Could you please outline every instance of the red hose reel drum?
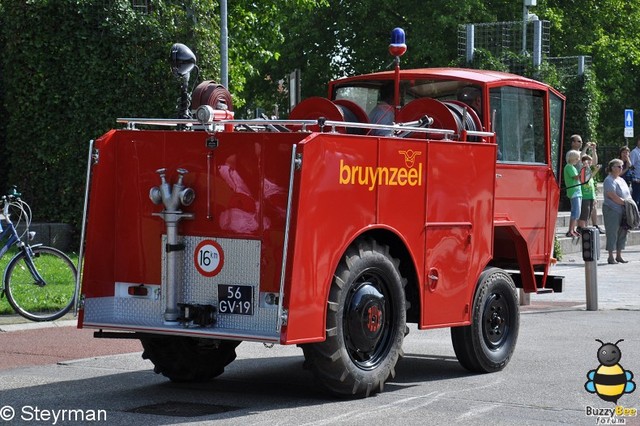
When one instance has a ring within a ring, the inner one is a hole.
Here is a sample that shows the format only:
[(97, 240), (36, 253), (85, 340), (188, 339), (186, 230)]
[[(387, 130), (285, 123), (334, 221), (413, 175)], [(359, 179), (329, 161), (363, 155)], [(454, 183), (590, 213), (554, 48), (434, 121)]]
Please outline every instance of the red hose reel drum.
[[(339, 107), (328, 99), (321, 97), (313, 97), (303, 100), (294, 107), (289, 116), (290, 120), (316, 120), (320, 118), (324, 118), (329, 121), (344, 121), (345, 117)], [(306, 126), (306, 131), (316, 132), (320, 131), (319, 125), (313, 125), (311, 126)], [(291, 126), (293, 131), (301, 130), (302, 126)], [(345, 128), (335, 130), (341, 133), (345, 133)]]
[[(316, 120), (320, 118), (324, 118), (329, 121), (341, 121), (363, 123), (367, 123), (368, 119), (367, 115), (362, 108), (352, 101), (341, 99), (334, 102), (322, 97), (311, 97), (300, 102), (291, 112), (289, 118), (293, 120)], [(336, 127), (336, 131), (340, 133), (353, 133), (362, 134), (364, 129), (357, 129), (345, 127)], [(315, 125), (305, 127), (309, 131), (320, 131), (319, 126)], [(302, 126), (288, 126), (295, 130), (300, 130)]]
[[(432, 127), (436, 129), (443, 129), (452, 130), (458, 135), (460, 130), (454, 113), (443, 103), (433, 98), (419, 98), (410, 102), (401, 109), (398, 114), (398, 122), (403, 123), (415, 121), (419, 120), (426, 115), (433, 119)], [(426, 137), (430, 139), (444, 139), (444, 135), (436, 133), (426, 133)], [(411, 137), (423, 138), (424, 133), (411, 134)]]

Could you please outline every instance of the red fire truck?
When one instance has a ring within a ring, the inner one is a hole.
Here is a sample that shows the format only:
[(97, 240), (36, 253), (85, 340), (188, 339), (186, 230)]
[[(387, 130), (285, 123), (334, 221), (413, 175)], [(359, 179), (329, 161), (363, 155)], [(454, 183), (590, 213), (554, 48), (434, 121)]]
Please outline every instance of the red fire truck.
[[(421, 330), (448, 327), (459, 363), (472, 372), (495, 372), (507, 366), (515, 347), (519, 326), (518, 288), (525, 293), (562, 291), (562, 278), (549, 274), (558, 202), (565, 97), (541, 82), (501, 72), (451, 68), (401, 70), (397, 65), (395, 70), (330, 81), (327, 98), (314, 97), (297, 104), (287, 120), (234, 120), (231, 97), (224, 87), (207, 81), (196, 87), (189, 112), (179, 119), (118, 119), (126, 127), (106, 133), (91, 145), (81, 263), (83, 268), (78, 327), (97, 329), (95, 336), (139, 338), (156, 371), (175, 381), (200, 381), (215, 378), (236, 358), (236, 346), (243, 341), (300, 346), (319, 384), (336, 395), (365, 396), (381, 391), (386, 381), (394, 376), (409, 322)], [(371, 122), (375, 108), (384, 110)]]

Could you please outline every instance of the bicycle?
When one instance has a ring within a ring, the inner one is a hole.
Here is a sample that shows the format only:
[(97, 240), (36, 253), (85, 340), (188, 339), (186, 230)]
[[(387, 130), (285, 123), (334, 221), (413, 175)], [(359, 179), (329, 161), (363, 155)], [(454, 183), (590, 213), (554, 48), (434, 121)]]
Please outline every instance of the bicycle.
[[(1, 197), (2, 211), (0, 218), (0, 259), (14, 246), (19, 250), (8, 263), (4, 272), (0, 297), (6, 295), (8, 302), (18, 314), (32, 321), (51, 321), (59, 318), (66, 314), (74, 304), (76, 291), (77, 270), (72, 260), (60, 250), (40, 244), (31, 245), (24, 240), (33, 240), (35, 233), (29, 231), (32, 216), (30, 206), (20, 198), (21, 195), (14, 185), (9, 194)], [(16, 229), (22, 220), (25, 225), (25, 231), (20, 235)], [(11, 212), (19, 213), (15, 224), (11, 219)]]

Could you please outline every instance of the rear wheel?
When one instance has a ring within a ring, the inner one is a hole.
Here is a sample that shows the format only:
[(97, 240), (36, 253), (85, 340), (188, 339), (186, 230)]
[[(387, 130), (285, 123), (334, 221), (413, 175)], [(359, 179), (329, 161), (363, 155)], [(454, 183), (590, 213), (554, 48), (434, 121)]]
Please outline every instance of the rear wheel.
[(230, 341), (226, 340), (218, 341), (214, 340), (179, 336), (141, 336), (140, 340), (144, 350), (142, 355), (143, 359), (149, 359), (155, 366), (154, 371), (167, 377), (174, 382), (203, 382), (211, 380), (224, 372), (224, 368), (236, 358), (235, 348), (239, 345), (240, 341)]
[(508, 363), (515, 348), (519, 329), (519, 311), (515, 286), (510, 276), (505, 272), (495, 267), (484, 271), (480, 276), (479, 283), (474, 300), (472, 324), (468, 326), (451, 328), (451, 334), (454, 350), (461, 365), (472, 372), (486, 373), (502, 370)]
[[(57, 319), (66, 314), (72, 307), (74, 300), (76, 285), (76, 269), (71, 259), (62, 252), (52, 247), (38, 246), (31, 248), (33, 255), (30, 259), (25, 250), (21, 250), (17, 255), (13, 257), (7, 266), (4, 277), (4, 286), (8, 301), (17, 313), (26, 318), (33, 321), (49, 321)], [(44, 282), (39, 282), (32, 273), (32, 266)]]
[(360, 240), (350, 247), (336, 271), (330, 292), (328, 304), (326, 338), (324, 342), (302, 345), (307, 363), (323, 386), (336, 395), (365, 396), (383, 390), (384, 382), (395, 375), (395, 366), (402, 353), (401, 349), (406, 327), (406, 305), (404, 287), (406, 281), (402, 279), (398, 267), (399, 261), (391, 257), (387, 246), (379, 246), (375, 240)]

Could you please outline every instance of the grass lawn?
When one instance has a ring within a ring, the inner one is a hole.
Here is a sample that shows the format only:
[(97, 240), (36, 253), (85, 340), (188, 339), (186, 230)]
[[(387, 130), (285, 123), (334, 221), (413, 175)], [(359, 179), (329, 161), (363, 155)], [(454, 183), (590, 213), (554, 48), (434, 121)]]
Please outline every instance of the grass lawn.
[[(53, 309), (57, 310), (68, 302), (68, 295), (72, 293), (71, 287), (75, 288), (74, 276), (65, 268), (57, 268), (55, 264), (60, 263), (58, 259), (44, 254), (36, 259), (36, 264), (40, 273), (46, 281), (54, 284), (39, 287), (32, 284), (33, 280), (26, 267), (17, 266), (13, 278), (12, 293), (22, 306), (29, 311), (44, 312)], [(14, 312), (5, 295), (0, 300), (0, 315), (13, 314)], [(0, 269), (3, 277), (7, 265), (17, 251), (12, 250), (0, 259)], [(77, 253), (68, 254), (73, 263), (77, 266)]]

